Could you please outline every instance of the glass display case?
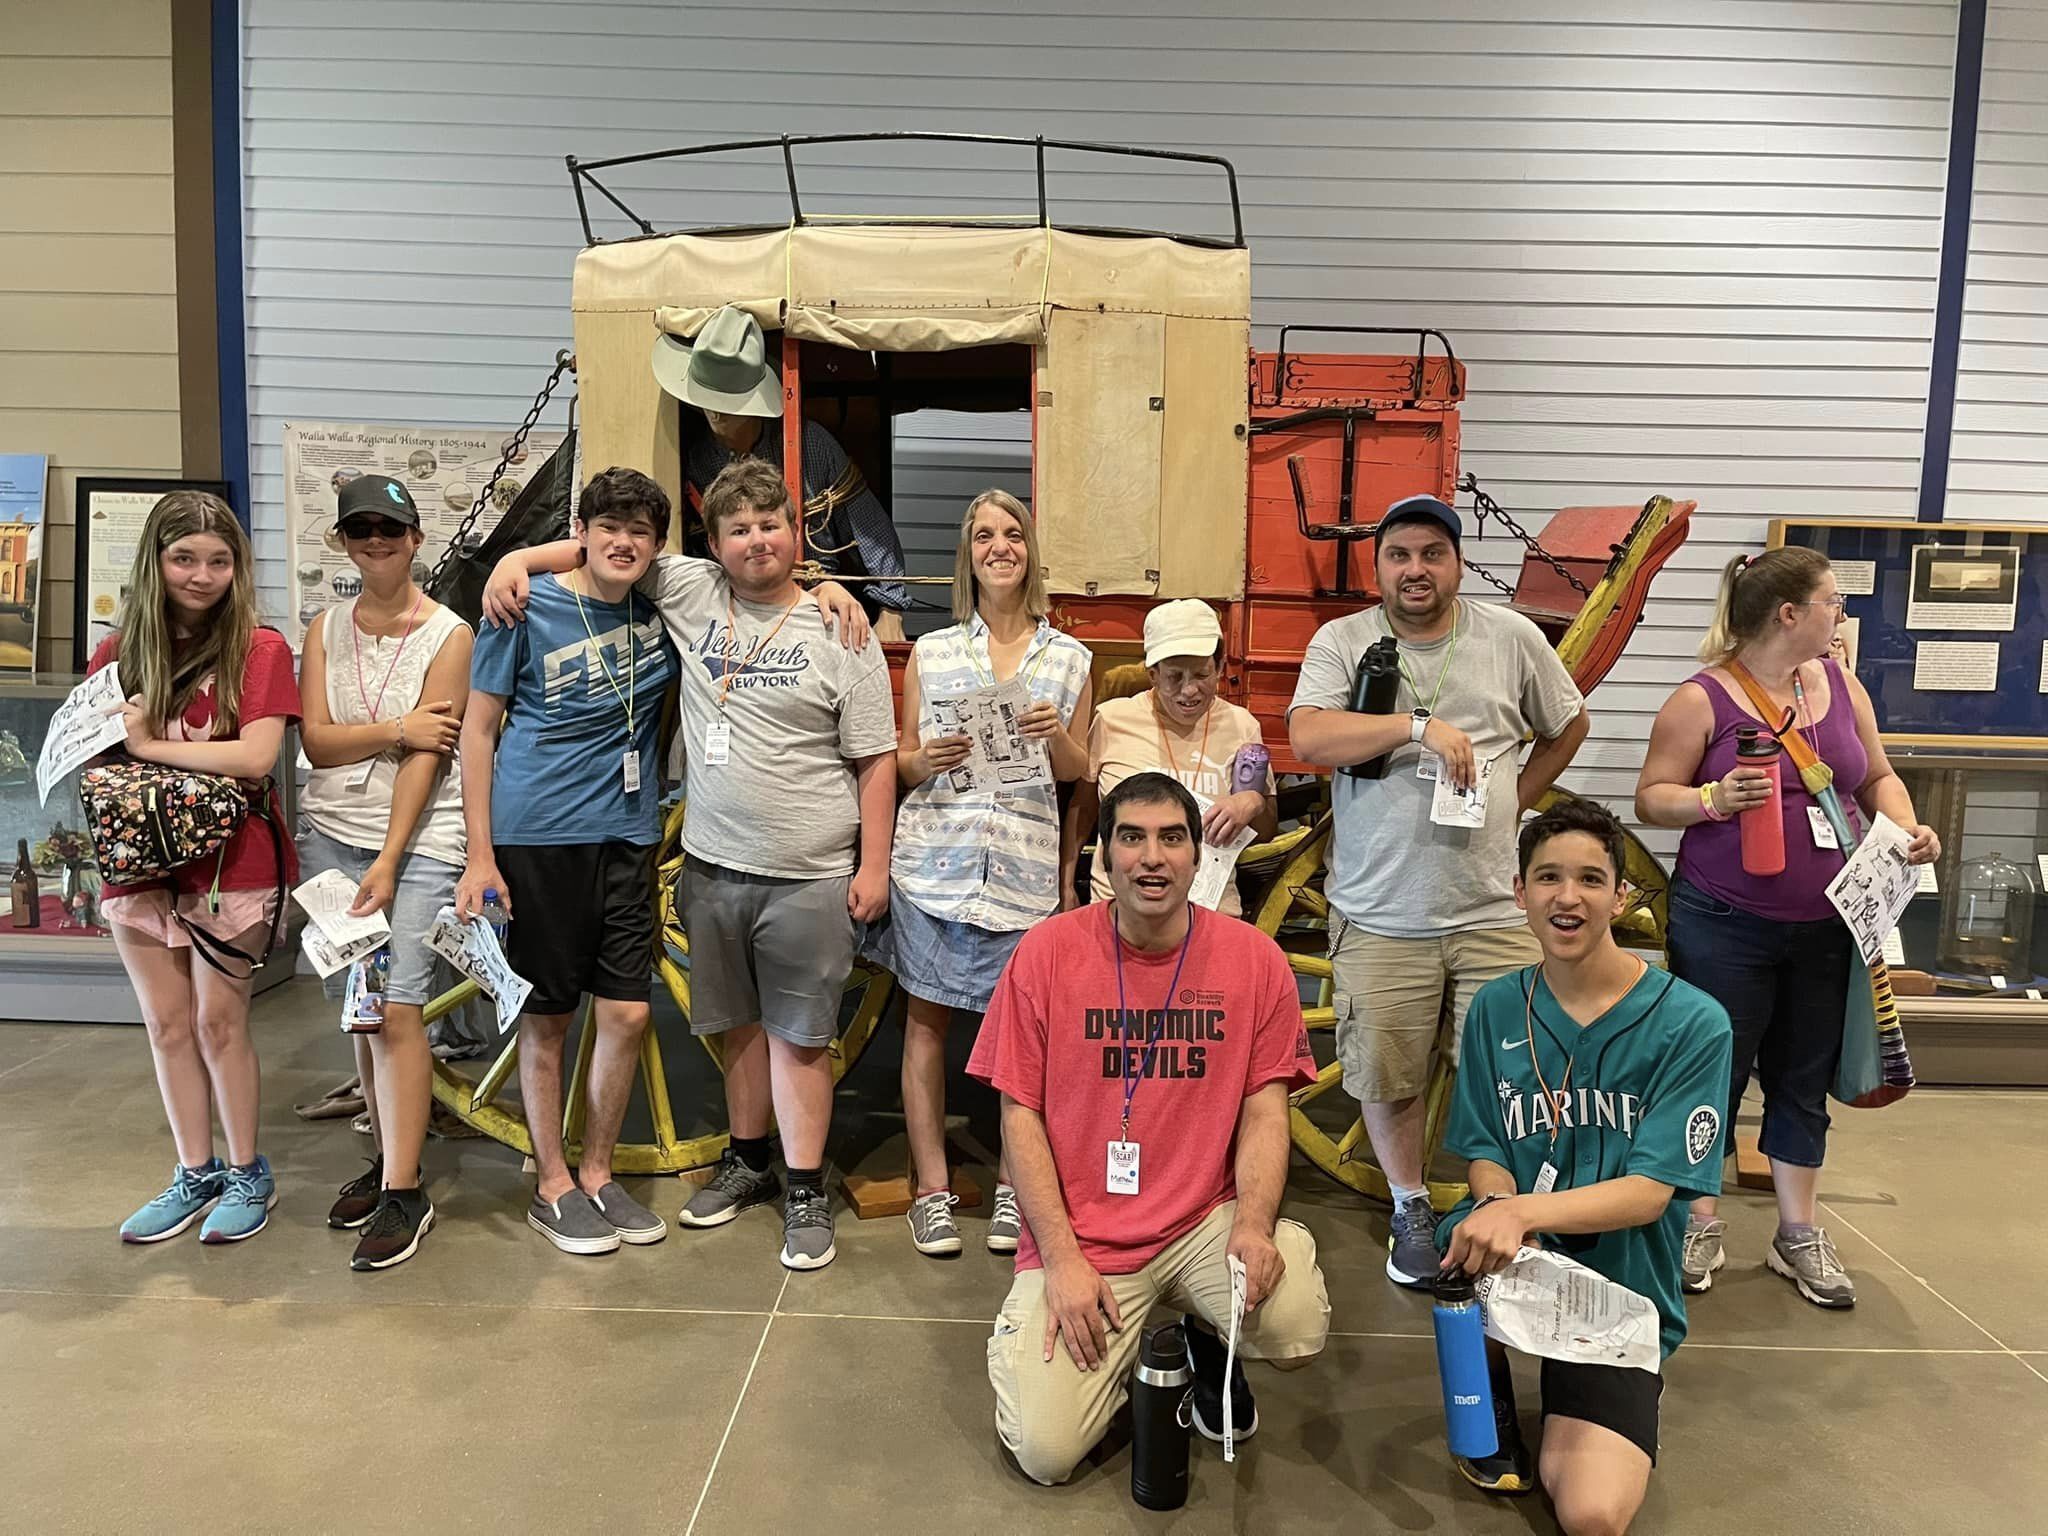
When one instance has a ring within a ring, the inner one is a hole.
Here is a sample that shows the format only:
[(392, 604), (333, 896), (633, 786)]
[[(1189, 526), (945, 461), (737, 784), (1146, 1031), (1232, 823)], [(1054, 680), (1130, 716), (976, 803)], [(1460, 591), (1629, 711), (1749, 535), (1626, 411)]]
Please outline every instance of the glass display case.
[[(7, 979), (0, 1017), (43, 1022), (141, 1023), (139, 1006), (99, 912), (100, 877), (84, 827), (76, 772), (53, 785), (46, 805), (37, 798), (36, 768), (52, 716), (81, 678), (43, 673), (36, 681), (0, 681), (0, 867), (8, 877), (0, 886), (0, 972)], [(295, 966), (289, 953), (281, 951), (258, 975), (259, 992), (290, 977)], [(296, 774), (281, 774), (287, 827), (296, 825)], [(298, 761), (297, 732), (289, 731), (280, 759), (285, 765)]]
[(2037, 754), (1970, 752), (1888, 745), (1890, 759), (1911, 793), (1917, 815), (1938, 833), (1944, 846), (1929, 883), (1902, 919), (1898, 935), (1904, 963), (1893, 966), (1893, 982), (1917, 1075), (1923, 1082), (2048, 1084), (2048, 882), (2048, 758)]

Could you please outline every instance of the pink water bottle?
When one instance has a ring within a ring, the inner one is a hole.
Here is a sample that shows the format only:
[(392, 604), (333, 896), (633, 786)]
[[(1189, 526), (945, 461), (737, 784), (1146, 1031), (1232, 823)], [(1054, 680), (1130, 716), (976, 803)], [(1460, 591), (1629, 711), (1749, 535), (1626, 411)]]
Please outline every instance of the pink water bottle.
[(1768, 775), (1770, 797), (1761, 805), (1740, 812), (1739, 827), (1742, 867), (1748, 875), (1763, 877), (1779, 875), (1787, 867), (1782, 802), (1782, 748), (1778, 740), (1755, 725), (1738, 725), (1736, 759), (1739, 768), (1760, 768)]

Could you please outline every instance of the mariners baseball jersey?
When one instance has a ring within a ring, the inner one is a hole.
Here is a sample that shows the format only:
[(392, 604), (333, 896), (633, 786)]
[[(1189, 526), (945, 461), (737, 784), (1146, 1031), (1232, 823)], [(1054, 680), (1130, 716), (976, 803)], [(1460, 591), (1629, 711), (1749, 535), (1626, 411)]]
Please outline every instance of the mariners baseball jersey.
[[(1596, 1021), (1582, 1027), (1555, 1000), (1538, 967), (1523, 969), (1485, 985), (1474, 997), (1465, 1026), (1455, 1099), (1445, 1144), (1455, 1155), (1492, 1162), (1512, 1172), (1518, 1193), (1533, 1192), (1546, 1161), (1555, 1168), (1559, 1192), (1636, 1174), (1673, 1186), (1675, 1196), (1660, 1220), (1643, 1227), (1590, 1235), (1529, 1235), (1653, 1301), (1660, 1313), (1662, 1353), (1668, 1357), (1687, 1331), (1679, 1270), (1689, 1199), (1718, 1195), (1733, 1040), (1728, 1014), (1710, 995), (1654, 966)], [(1469, 1195), (1438, 1227), (1439, 1246), (1472, 1207)]]

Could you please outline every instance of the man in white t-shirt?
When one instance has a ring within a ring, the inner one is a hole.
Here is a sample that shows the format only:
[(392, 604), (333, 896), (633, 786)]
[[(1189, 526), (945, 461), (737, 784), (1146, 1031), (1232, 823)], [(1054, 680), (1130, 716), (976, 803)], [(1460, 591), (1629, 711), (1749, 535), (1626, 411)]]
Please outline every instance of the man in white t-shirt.
[[(1324, 625), (1310, 641), (1288, 717), (1291, 744), (1301, 760), (1326, 768), (1379, 764), (1378, 777), (1333, 774), (1334, 831), (1327, 887), (1339, 1048), (1346, 1088), (1360, 1100), (1368, 1137), (1395, 1197), (1388, 1276), (1400, 1285), (1426, 1287), (1439, 1267), (1423, 1160), (1424, 1096), (1440, 1029), (1446, 983), (1452, 984), (1450, 1039), (1441, 1043), (1455, 1061), (1466, 1007), (1480, 985), (1542, 958), (1514, 901), (1515, 841), (1521, 813), (1539, 801), (1582, 744), (1590, 725), (1583, 698), (1539, 629), (1507, 606), (1462, 600), (1460, 528), (1455, 510), (1431, 496), (1394, 502), (1376, 528), (1375, 572), (1383, 603)], [(1391, 635), (1400, 661), (1395, 707), (1385, 715), (1350, 710), (1354, 676), (1369, 646)], [(1522, 744), (1533, 734), (1536, 744), (1518, 765)]]

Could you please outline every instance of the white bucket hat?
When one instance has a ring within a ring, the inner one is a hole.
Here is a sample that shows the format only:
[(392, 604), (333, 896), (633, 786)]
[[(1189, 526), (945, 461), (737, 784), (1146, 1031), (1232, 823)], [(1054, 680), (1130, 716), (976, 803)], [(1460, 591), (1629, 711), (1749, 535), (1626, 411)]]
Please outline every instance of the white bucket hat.
[(784, 413), (781, 382), (767, 361), (764, 334), (756, 319), (730, 304), (718, 310), (702, 328), (692, 345), (664, 332), (657, 334), (652, 356), (652, 369), (665, 392), (699, 408), (728, 415), (778, 418)]
[(1197, 599), (1178, 599), (1161, 604), (1148, 611), (1144, 626), (1144, 664), (1149, 667), (1175, 656), (1213, 657), (1222, 641), (1220, 622), (1215, 612), (1207, 603)]

